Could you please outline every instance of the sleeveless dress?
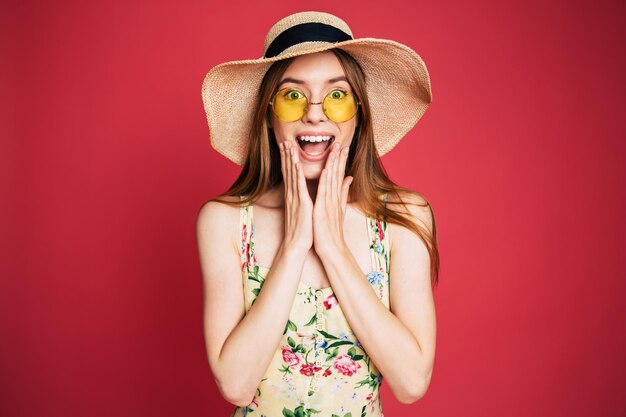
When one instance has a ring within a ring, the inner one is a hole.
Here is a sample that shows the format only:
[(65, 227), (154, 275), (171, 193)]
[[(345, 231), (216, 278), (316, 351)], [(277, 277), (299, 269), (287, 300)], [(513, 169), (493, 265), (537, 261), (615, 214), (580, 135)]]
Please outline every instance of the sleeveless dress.
[[(251, 403), (244, 407), (236, 407), (231, 416), (276, 417), (383, 417), (380, 390), (382, 376), (360, 344), (350, 327), (342, 311), (341, 306), (331, 287), (316, 289), (300, 281), (283, 335), (274, 356), (259, 385)], [(258, 266), (254, 250), (253, 205), (249, 204), (240, 208), (241, 256), (245, 310), (247, 314), (261, 290), (270, 268)], [(366, 221), (369, 235), (372, 270), (362, 278), (368, 281), (382, 303), (389, 309), (389, 247), (386, 221), (367, 217)]]

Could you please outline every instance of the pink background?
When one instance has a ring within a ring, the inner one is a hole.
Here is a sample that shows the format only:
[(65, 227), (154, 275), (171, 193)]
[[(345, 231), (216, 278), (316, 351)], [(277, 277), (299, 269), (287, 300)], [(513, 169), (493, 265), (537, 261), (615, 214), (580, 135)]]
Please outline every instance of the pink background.
[(1, 215), (0, 290), (0, 416), (227, 416), (232, 408), (218, 393), (206, 360), (201, 322), (202, 286), (195, 236), (196, 212), (203, 202), (230, 186), (239, 169), (211, 149), (200, 94), (202, 78), (213, 65), (229, 60), (261, 57), (263, 39), (271, 24), (291, 12), (314, 9), (335, 13), (349, 23), (356, 35), (393, 39), (413, 47), (424, 59), (432, 77), (434, 102), (420, 123), (383, 162), (395, 181), (425, 194), (435, 209), (441, 253), (441, 285), (435, 290), (438, 324), (437, 352), (433, 379), (426, 397), (412, 405), (400, 405), (385, 385), (382, 396), (386, 416), (626, 416), (625, 247), (625, 139), (626, 7), (624, 1), (444, 1), (418, 2), (305, 1), (239, 2), (102, 1), (6, 2), (1, 6), (2, 136), (0, 152)]

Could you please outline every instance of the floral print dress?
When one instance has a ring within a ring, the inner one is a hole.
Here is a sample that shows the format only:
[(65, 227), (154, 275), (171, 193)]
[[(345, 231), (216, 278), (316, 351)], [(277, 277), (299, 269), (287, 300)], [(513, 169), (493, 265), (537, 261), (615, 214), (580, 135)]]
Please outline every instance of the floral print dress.
[[(383, 417), (380, 395), (382, 376), (356, 338), (343, 313), (340, 304), (331, 287), (316, 289), (300, 281), (299, 285), (281, 341), (251, 403), (244, 407), (236, 407), (231, 416), (290, 417)], [(261, 290), (269, 269), (258, 265), (254, 252), (253, 206), (249, 204), (240, 208), (241, 246), (241, 259), (246, 313), (250, 309)], [(367, 217), (371, 259), (373, 270), (362, 279), (367, 279), (383, 304), (389, 309), (389, 248), (386, 221)]]

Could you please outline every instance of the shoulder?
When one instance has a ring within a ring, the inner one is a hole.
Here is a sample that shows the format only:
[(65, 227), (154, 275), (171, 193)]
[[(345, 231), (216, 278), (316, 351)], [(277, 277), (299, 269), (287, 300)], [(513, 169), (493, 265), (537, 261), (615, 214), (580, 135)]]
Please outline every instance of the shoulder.
[[(406, 215), (415, 223), (420, 227), (427, 229), (428, 233), (432, 234), (434, 227), (434, 215), (431, 204), (424, 195), (416, 191), (406, 189), (398, 190), (398, 195), (391, 193), (389, 194), (388, 201), (393, 209), (400, 211)], [(399, 225), (394, 226), (401, 227)]]
[(239, 215), (240, 207), (236, 204), (240, 199), (237, 197), (220, 197), (221, 200), (229, 202), (234, 204), (230, 204), (220, 201), (214, 199), (204, 203), (198, 210), (196, 223), (198, 238), (202, 236), (230, 236), (234, 237), (238, 235)]

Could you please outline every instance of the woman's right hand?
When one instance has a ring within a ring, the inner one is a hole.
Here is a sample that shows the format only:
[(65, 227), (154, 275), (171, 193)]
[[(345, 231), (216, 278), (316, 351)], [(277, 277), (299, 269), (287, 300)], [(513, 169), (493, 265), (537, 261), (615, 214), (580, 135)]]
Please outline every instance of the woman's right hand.
[(281, 160), (281, 168), (284, 184), (285, 210), (285, 232), (283, 244), (284, 249), (292, 249), (296, 250), (305, 256), (313, 245), (313, 227), (312, 223), (313, 203), (308, 192), (305, 177), (299, 159), (298, 151), (293, 145), (288, 142), (284, 142), (279, 145)]

